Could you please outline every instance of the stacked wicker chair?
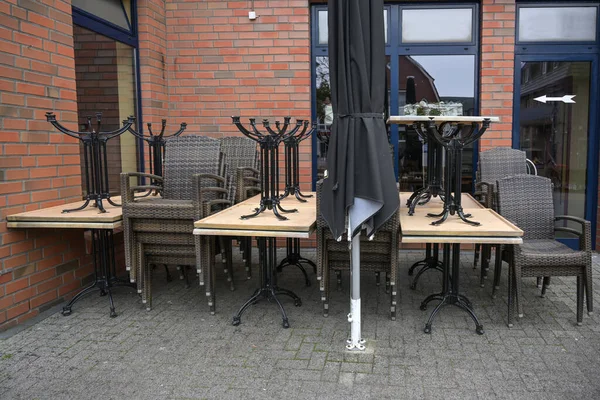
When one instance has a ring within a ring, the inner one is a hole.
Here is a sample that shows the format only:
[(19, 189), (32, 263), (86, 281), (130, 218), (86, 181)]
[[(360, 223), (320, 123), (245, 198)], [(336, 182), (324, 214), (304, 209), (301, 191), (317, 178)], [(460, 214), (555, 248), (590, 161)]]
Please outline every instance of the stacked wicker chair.
[[(365, 237), (361, 237), (361, 272), (375, 272), (377, 276), (378, 285), (380, 273), (385, 273), (386, 279), (386, 293), (390, 293), (390, 318), (395, 321), (396, 315), (396, 300), (399, 239), (399, 215), (397, 211), (394, 216), (383, 225), (379, 232), (375, 234), (373, 240), (369, 240)], [(345, 235), (340, 242), (336, 241), (325, 221), (319, 212), (321, 195), (321, 180), (317, 184), (317, 278), (320, 282), (321, 298), (323, 305), (324, 316), (328, 316), (329, 306), (330, 271), (336, 271), (338, 285), (340, 289), (341, 281), (341, 271), (350, 271), (350, 261), (348, 245), (348, 241)]]
[[(205, 137), (190, 135), (171, 139), (166, 145), (166, 153), (164, 163), (164, 177), (140, 173), (121, 173), (121, 188), (123, 199), (123, 224), (124, 228), (126, 265), (132, 281), (136, 282), (143, 301), (150, 310), (152, 306), (151, 281), (152, 269), (149, 265), (162, 263), (186, 266), (195, 266), (200, 278), (200, 285), (205, 284), (210, 310), (214, 312), (214, 293), (213, 248), (210, 244), (211, 239), (192, 235), (193, 223), (216, 209), (220, 209), (231, 203), (227, 198), (230, 192), (225, 175), (224, 158), (220, 151), (220, 144), (218, 140)], [(143, 176), (154, 179), (155, 186), (131, 186), (130, 178)], [(157, 190), (162, 194), (161, 198), (134, 198), (134, 193), (141, 190)]]
[[(230, 198), (235, 199), (234, 203), (239, 203), (260, 192), (260, 181), (259, 172), (256, 168), (259, 159), (257, 149), (256, 142), (246, 137), (225, 137), (221, 139), (221, 152), (226, 156), (228, 167), (228, 179), (232, 182), (231, 189)], [(244, 237), (239, 239), (247, 276), (249, 280), (251, 277), (251, 238)], [(223, 257), (223, 261), (226, 265), (225, 271), (228, 280), (231, 279), (231, 284), (233, 289), (233, 279), (231, 269), (231, 258)], [(221, 236), (219, 239), (222, 253), (231, 246), (231, 241)]]
[[(506, 251), (502, 254), (505, 261), (509, 263), (508, 316), (508, 327), (513, 326), (514, 304), (517, 303), (519, 317), (523, 317), (521, 278), (544, 276), (546, 281), (551, 276), (577, 276), (577, 324), (582, 325), (584, 290), (585, 285), (588, 314), (593, 311), (591, 226), (589, 221), (573, 216), (555, 216), (551, 180), (544, 177), (528, 175), (517, 175), (497, 180), (498, 211), (505, 217), (524, 231), (523, 244), (506, 247)], [(577, 235), (579, 239), (579, 250), (574, 250), (555, 240), (555, 231), (565, 232)], [(580, 228), (555, 227), (555, 222), (571, 221), (579, 224)], [(544, 283), (543, 297), (546, 286)]]
[[(520, 174), (525, 174), (528, 172), (527, 165), (526, 153), (523, 151), (506, 147), (500, 147), (485, 151), (480, 153), (477, 174), (476, 190), (475, 195), (486, 208), (491, 208), (497, 211), (496, 200), (496, 181), (504, 177)], [(482, 259), (480, 281), (481, 287), (483, 287), (491, 253), (491, 245), (476, 245), (474, 261), (474, 268), (476, 268), (479, 257), (479, 250), (481, 246), (481, 257)], [(496, 251), (498, 255), (501, 250), (501, 246), (496, 246)], [(494, 282), (494, 295), (498, 282)], [(497, 268), (501, 267), (496, 262)]]

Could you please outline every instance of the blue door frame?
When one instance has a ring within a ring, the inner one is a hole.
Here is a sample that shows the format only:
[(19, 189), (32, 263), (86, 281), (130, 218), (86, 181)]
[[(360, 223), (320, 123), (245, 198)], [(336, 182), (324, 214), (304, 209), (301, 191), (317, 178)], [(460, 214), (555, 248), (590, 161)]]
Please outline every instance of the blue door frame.
[[(590, 79), (590, 96), (588, 130), (589, 130), (588, 139), (586, 187), (584, 218), (591, 222), (592, 234), (592, 246), (595, 247), (597, 218), (598, 186), (599, 137), (598, 126), (598, 116), (595, 111), (598, 107), (598, 64), (599, 60), (598, 55), (590, 52), (589, 46), (585, 46), (585, 51), (579, 52), (559, 53), (553, 52), (530, 54), (515, 54), (515, 71), (513, 105), (513, 121), (512, 148), (520, 148), (520, 114), (521, 70), (520, 66), (522, 62), (541, 62), (545, 61), (566, 62), (591, 62)], [(578, 239), (562, 239), (561, 241), (574, 248), (578, 246)]]

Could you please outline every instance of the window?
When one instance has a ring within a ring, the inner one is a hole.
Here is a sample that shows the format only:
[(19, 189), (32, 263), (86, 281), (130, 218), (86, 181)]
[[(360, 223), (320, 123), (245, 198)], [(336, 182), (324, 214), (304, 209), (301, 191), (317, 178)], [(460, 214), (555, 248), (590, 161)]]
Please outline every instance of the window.
[(473, 8), (433, 8), (429, 9), (408, 9), (402, 10), (402, 43), (431, 43), (472, 42), (473, 38)]
[(596, 29), (598, 8), (596, 6), (574, 7), (563, 6), (551, 7), (532, 7), (520, 6), (517, 11), (518, 27), (517, 36), (519, 42), (596, 42)]
[[(325, 8), (317, 12), (318, 18), (318, 43), (322, 45), (328, 45), (328, 12)], [(384, 27), (385, 43), (388, 44), (388, 10), (384, 8)]]
[[(138, 108), (138, 100), (139, 85), (137, 79), (137, 49), (135, 0), (73, 0), (73, 35), (79, 130), (86, 130), (87, 118), (94, 117), (98, 113), (102, 114), (101, 131), (111, 131), (120, 128), (123, 120), (131, 116), (136, 117), (136, 123), (133, 128), (141, 125), (141, 114)], [(131, 133), (126, 132), (120, 136), (107, 141), (107, 151), (109, 183), (108, 187), (111, 194), (119, 194), (119, 173), (143, 170), (143, 163), (140, 163), (142, 148), (138, 148), (137, 140)], [(85, 182), (82, 178), (84, 194), (85, 196)], [(82, 155), (82, 170), (84, 164)]]
[[(98, 113), (102, 113), (102, 131), (111, 131), (120, 128), (123, 120), (132, 115), (136, 116), (136, 98), (134, 64), (134, 48), (79, 26), (74, 25), (74, 46), (78, 117), (79, 126), (85, 125), (89, 116), (93, 117)], [(107, 142), (109, 189), (111, 193), (119, 193), (119, 176), (121, 172), (137, 171), (138, 162), (136, 141), (134, 136), (127, 132)]]

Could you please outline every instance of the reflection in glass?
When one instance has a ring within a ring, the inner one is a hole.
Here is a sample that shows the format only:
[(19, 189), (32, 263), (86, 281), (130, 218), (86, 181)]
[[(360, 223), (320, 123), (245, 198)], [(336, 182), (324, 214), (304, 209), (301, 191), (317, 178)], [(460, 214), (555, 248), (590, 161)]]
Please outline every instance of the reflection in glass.
[(328, 12), (326, 11), (318, 11), (318, 32), (319, 44), (328, 44)]
[[(98, 112), (102, 113), (102, 131), (109, 131), (117, 129), (121, 126), (121, 122), (129, 116), (136, 115), (136, 97), (134, 67), (134, 52), (133, 48), (109, 38), (75, 25), (74, 30), (74, 46), (77, 98), (78, 114), (78, 121), (80, 126), (87, 123), (87, 116), (94, 116)], [(119, 173), (137, 171), (137, 150), (135, 137), (127, 132), (122, 135), (108, 141), (107, 148), (109, 171), (109, 187), (111, 194), (119, 194)]]
[[(521, 66), (520, 112), (519, 116), (520, 136), (520, 147), (527, 152), (527, 157), (535, 163), (539, 175), (550, 178), (553, 184), (555, 212), (558, 216), (564, 214), (584, 217), (587, 167), (587, 159), (590, 82), (590, 62), (554, 62), (552, 70), (545, 74), (533, 73), (540, 70), (542, 62), (523, 62)], [(565, 103), (558, 101), (539, 102), (533, 99), (544, 95), (551, 97), (561, 97), (565, 95), (575, 95), (574, 103)], [(523, 78), (528, 70), (528, 81)]]
[[(328, 10), (322, 10), (318, 12), (318, 36), (319, 44), (328, 44)], [(386, 45), (388, 42), (388, 14), (387, 9), (384, 9), (384, 38)]]
[(518, 40), (526, 42), (542, 42), (555, 41), (559, 42), (574, 41), (596, 41), (596, 19), (597, 7), (524, 7), (518, 9)]
[[(474, 115), (475, 79), (475, 55), (442, 55), (440, 56), (400, 56), (399, 63), (399, 104), (398, 115)], [(415, 131), (409, 127), (399, 125), (399, 179), (401, 191), (413, 191), (424, 185), (427, 173), (426, 168), (427, 146), (423, 144)], [(470, 192), (472, 187), (472, 146), (464, 149), (463, 158), (463, 185), (462, 190)]]
[(430, 9), (408, 9), (402, 10), (402, 43), (441, 43), (458, 42), (463, 43), (472, 41), (473, 21), (473, 10), (470, 8), (458, 9), (447, 9), (434, 8)]
[(325, 56), (316, 57), (316, 95), (317, 127), (317, 179), (323, 179), (326, 166), (326, 159), (331, 129), (331, 125), (333, 121), (333, 111), (331, 103), (331, 92), (329, 72), (329, 58)]

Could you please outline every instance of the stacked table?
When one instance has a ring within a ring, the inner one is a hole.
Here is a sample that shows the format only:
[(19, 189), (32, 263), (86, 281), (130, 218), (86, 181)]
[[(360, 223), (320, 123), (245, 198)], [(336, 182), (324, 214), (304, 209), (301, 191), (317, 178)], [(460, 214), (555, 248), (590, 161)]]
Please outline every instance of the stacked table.
[[(116, 267), (113, 232), (117, 228), (122, 227), (122, 207), (109, 204), (104, 205), (106, 212), (100, 212), (98, 208), (90, 205), (83, 209), (76, 212), (63, 212), (63, 210), (81, 207), (82, 201), (7, 216), (7, 228), (48, 228), (71, 229), (86, 229), (91, 231), (92, 237), (92, 251), (95, 274), (94, 282), (79, 292), (63, 309), (62, 315), (71, 315), (73, 304), (85, 295), (96, 289), (100, 290), (101, 295), (108, 295), (110, 306), (110, 317), (117, 317), (112, 296), (111, 288), (117, 286), (133, 286), (130, 282), (121, 280), (116, 277)], [(119, 196), (115, 201), (119, 204), (121, 200)]]
[(240, 219), (255, 210), (261, 199), (260, 194), (227, 209), (195, 222), (194, 235), (236, 236), (256, 237), (258, 242), (260, 271), (260, 286), (254, 293), (240, 308), (233, 318), (233, 325), (238, 325), (241, 321), (241, 316), (247, 308), (262, 299), (273, 300), (280, 308), (284, 329), (289, 327), (288, 317), (278, 297), (280, 295), (290, 296), (296, 306), (301, 306), (301, 299), (291, 291), (278, 287), (274, 272), (277, 265), (276, 256), (276, 238), (309, 238), (316, 228), (316, 196), (306, 198), (307, 202), (301, 203), (291, 196), (280, 201), (280, 205), (285, 208), (296, 208), (299, 212), (287, 214), (288, 220), (279, 220), (274, 213), (261, 213), (252, 218), (246, 219)]

